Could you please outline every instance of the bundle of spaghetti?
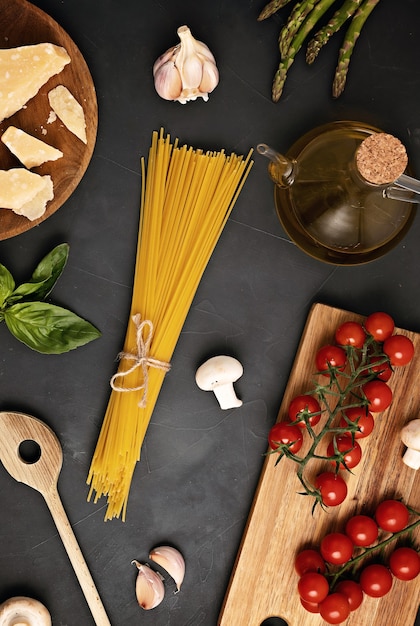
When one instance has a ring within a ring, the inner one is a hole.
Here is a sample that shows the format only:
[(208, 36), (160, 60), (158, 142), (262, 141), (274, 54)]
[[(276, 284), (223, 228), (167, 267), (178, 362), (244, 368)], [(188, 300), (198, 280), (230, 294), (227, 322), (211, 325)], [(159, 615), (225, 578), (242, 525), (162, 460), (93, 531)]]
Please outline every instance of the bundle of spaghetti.
[(221, 152), (206, 152), (185, 145), (181, 146), (161, 129), (159, 133), (154, 130), (146, 168), (145, 159), (141, 159), (142, 181), (140, 219), (130, 317), (117, 371), (111, 380), (112, 389), (86, 483), (90, 485), (88, 500), (93, 496), (96, 503), (102, 495), (107, 497), (105, 520), (119, 517), (125, 521), (129, 493), (136, 464), (139, 460), (142, 444), (178, 339), (205, 269), (252, 166), (251, 150), (246, 157)]

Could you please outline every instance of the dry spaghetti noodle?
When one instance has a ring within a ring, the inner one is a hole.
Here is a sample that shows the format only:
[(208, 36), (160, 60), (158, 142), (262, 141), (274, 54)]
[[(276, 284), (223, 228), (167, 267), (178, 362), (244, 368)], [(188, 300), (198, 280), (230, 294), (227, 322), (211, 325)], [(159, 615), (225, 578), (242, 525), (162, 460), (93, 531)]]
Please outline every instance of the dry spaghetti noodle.
[(159, 133), (153, 132), (146, 171), (145, 159), (141, 160), (142, 185), (140, 220), (130, 318), (117, 372), (111, 379), (112, 390), (87, 480), (90, 485), (89, 500), (95, 492), (95, 503), (102, 495), (107, 497), (106, 519), (120, 517), (125, 520), (130, 486), (147, 428), (175, 347), (201, 278), (222, 231), (252, 166), (251, 150), (245, 159), (233, 153), (226, 155), (224, 151), (208, 152), (172, 143), (169, 135), (164, 136), (162, 128)]

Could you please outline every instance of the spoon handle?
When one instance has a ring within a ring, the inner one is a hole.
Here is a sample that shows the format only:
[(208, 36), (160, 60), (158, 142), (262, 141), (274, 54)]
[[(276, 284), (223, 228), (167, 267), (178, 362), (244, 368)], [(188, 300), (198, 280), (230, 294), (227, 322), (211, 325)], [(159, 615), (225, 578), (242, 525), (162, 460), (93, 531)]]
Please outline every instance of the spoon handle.
[(72, 565), (77, 577), (97, 626), (111, 626), (110, 622), (86, 563), (76, 539), (69, 521), (63, 506), (57, 489), (52, 489), (42, 494), (47, 504)]

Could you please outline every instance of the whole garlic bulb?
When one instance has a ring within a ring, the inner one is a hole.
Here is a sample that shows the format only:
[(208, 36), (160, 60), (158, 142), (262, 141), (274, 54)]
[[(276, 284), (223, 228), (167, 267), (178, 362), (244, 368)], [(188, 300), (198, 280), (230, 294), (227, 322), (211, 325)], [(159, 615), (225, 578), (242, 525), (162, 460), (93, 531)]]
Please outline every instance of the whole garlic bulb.
[(153, 74), (156, 91), (162, 99), (177, 101), (183, 104), (191, 100), (195, 100), (200, 97), (207, 102), (209, 94), (215, 89), (219, 81), (219, 75), (214, 56), (206, 45), (194, 38), (188, 26), (178, 27), (177, 33), (180, 39), (180, 43), (170, 48), (155, 61), (153, 68)]

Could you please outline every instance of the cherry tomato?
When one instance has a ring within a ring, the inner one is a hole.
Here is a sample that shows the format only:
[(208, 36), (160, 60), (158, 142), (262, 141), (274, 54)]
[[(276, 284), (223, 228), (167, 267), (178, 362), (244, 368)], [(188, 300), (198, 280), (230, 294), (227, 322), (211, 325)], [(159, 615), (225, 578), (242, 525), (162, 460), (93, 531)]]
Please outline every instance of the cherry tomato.
[(388, 360), (384, 362), (384, 357), (377, 355), (372, 355), (370, 358), (370, 362), (369, 373), (374, 373), (378, 379), (387, 382), (391, 378), (393, 371)]
[(385, 565), (379, 564), (372, 564), (365, 567), (362, 571), (360, 577), (360, 584), (362, 589), (368, 596), (377, 598), (386, 595), (391, 589), (393, 580), (391, 572)]
[(372, 380), (362, 386), (362, 390), (368, 401), (368, 410), (373, 413), (385, 411), (391, 404), (393, 395), (391, 389), (385, 382), (378, 380)]
[(384, 343), (383, 348), (384, 353), (389, 357), (390, 363), (393, 366), (404, 366), (410, 362), (414, 354), (414, 345), (411, 339), (403, 335), (395, 334), (387, 339)]
[(307, 572), (299, 579), (298, 586), (298, 591), (301, 598), (307, 602), (318, 604), (328, 595), (329, 587), (328, 581), (322, 574), (315, 572)]
[(378, 527), (374, 519), (365, 515), (356, 515), (348, 519), (345, 527), (345, 531), (353, 543), (353, 545), (366, 547), (372, 545), (376, 540), (378, 536)]
[(321, 348), (318, 351), (315, 359), (317, 371), (322, 373), (327, 376), (329, 376), (329, 367), (338, 369), (339, 370), (343, 370), (346, 364), (347, 360), (346, 352), (340, 347), (332, 345), (326, 345)]
[(353, 552), (353, 543), (349, 537), (343, 533), (337, 532), (333, 532), (324, 536), (320, 544), (320, 551), (323, 558), (329, 563), (337, 565), (341, 565), (349, 561)]
[(334, 472), (323, 472), (316, 477), (315, 482), (315, 486), (320, 492), (323, 504), (327, 506), (336, 506), (342, 503), (345, 499), (347, 495), (347, 487), (346, 483), (342, 477)]
[(319, 613), (319, 607), (318, 603), (308, 602), (300, 598), (301, 606), (302, 604), (303, 608), (309, 612), (314, 613)]
[(415, 549), (408, 547), (400, 547), (391, 553), (389, 562), (390, 570), (395, 577), (401, 580), (408, 581), (416, 578), (420, 571), (420, 555)]
[(282, 444), (287, 446), (291, 453), (295, 453), (299, 451), (303, 443), (303, 437), (302, 430), (296, 426), (282, 422), (278, 422), (270, 429), (268, 437), (270, 447), (274, 450), (282, 451)]
[(350, 606), (346, 596), (340, 593), (335, 592), (328, 595), (319, 605), (319, 611), (322, 618), (329, 624), (341, 624), (347, 619), (350, 613)]
[[(340, 435), (335, 437), (335, 444), (336, 448), (343, 456), (343, 460), (339, 465), (340, 469), (350, 469), (356, 467), (360, 461), (362, 456), (362, 449), (357, 441), (353, 441), (351, 436), (347, 435)], [(336, 455), (334, 444), (334, 440), (332, 440), (327, 447), (327, 456), (331, 457)], [(332, 462), (336, 464), (336, 461)]]
[(367, 437), (373, 430), (375, 422), (372, 414), (364, 407), (351, 407), (343, 411), (343, 417), (340, 419), (339, 426), (344, 428), (348, 425), (348, 421), (357, 423), (358, 430), (352, 432), (356, 440), (357, 439)]
[(386, 313), (382, 312), (375, 312), (368, 316), (365, 321), (364, 326), (367, 332), (372, 335), (375, 340), (379, 342), (384, 342), (387, 338), (391, 336), (394, 330), (394, 321), (392, 317)]
[(296, 423), (296, 425), (302, 428), (306, 428), (305, 417), (311, 426), (315, 426), (320, 420), (321, 416), (321, 408), (317, 399), (309, 395), (299, 395), (292, 399), (288, 411), (288, 416), (291, 422)]
[(325, 562), (321, 555), (317, 550), (311, 549), (304, 549), (296, 556), (295, 563), (295, 569), (296, 573), (300, 576), (310, 571), (321, 573), (325, 573), (326, 567)]
[(355, 581), (351, 580), (341, 580), (336, 586), (335, 590), (342, 594), (346, 597), (350, 607), (350, 611), (354, 611), (360, 606), (363, 600), (363, 592), (361, 588), (360, 584)]
[(339, 345), (346, 346), (352, 346), (356, 348), (362, 348), (366, 339), (366, 334), (361, 324), (351, 321), (347, 321), (337, 328), (335, 335), (335, 340)]
[(388, 499), (381, 502), (378, 506), (375, 512), (375, 519), (381, 529), (394, 533), (404, 529), (407, 526), (409, 518), (409, 512), (406, 506), (401, 501)]

